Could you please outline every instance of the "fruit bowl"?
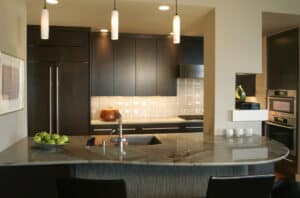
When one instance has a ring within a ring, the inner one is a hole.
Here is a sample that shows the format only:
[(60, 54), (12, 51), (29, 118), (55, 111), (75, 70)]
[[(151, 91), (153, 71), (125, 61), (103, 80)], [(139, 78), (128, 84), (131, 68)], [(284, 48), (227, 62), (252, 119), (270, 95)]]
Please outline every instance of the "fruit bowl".
[(39, 132), (41, 133), (36, 133), (34, 137), (33, 138), (33, 143), (34, 141), (33, 147), (38, 149), (50, 151), (61, 151), (64, 147), (66, 145), (69, 143), (69, 137), (65, 135), (51, 134), (50, 134), (46, 132)]

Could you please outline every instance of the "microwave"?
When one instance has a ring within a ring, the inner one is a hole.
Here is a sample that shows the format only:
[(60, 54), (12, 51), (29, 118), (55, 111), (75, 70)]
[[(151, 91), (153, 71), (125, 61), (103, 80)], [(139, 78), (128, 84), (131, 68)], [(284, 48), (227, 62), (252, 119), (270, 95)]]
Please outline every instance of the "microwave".
[(296, 104), (296, 97), (297, 93), (296, 90), (269, 90), (268, 93), (268, 106), (269, 114), (272, 116), (283, 117), (287, 117), (296, 118), (297, 111)]

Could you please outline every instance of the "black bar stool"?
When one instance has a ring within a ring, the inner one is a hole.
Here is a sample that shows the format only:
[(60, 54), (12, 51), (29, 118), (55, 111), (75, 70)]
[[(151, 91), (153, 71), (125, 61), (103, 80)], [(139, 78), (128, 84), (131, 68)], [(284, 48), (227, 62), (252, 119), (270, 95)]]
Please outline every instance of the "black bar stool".
[(86, 179), (72, 178), (69, 178), (65, 179), (57, 179), (57, 188), (58, 198), (86, 198), (90, 197), (97, 198), (106, 198), (111, 197), (122, 198), (126, 198), (127, 196), (126, 189), (126, 185), (124, 180), (94, 180)]
[(211, 177), (209, 181), (207, 193), (207, 198), (264, 198), (270, 198), (275, 176), (273, 175), (260, 175), (258, 176), (252, 176), (230, 177)]

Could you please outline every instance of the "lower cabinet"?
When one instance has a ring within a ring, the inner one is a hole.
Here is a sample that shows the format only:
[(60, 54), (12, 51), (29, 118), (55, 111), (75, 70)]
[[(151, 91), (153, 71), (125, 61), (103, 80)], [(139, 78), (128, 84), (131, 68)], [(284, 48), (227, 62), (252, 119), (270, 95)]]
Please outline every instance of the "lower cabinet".
[[(123, 134), (147, 134), (152, 133), (150, 134), (157, 133), (184, 133), (199, 132), (203, 132), (203, 124), (204, 123), (201, 122), (197, 123), (174, 123), (168, 124), (170, 123), (162, 124), (124, 124), (123, 127)], [(92, 125), (91, 127), (92, 131), (91, 134), (94, 135), (106, 135), (110, 134), (113, 130), (118, 129), (118, 124), (113, 124), (115, 125)]]

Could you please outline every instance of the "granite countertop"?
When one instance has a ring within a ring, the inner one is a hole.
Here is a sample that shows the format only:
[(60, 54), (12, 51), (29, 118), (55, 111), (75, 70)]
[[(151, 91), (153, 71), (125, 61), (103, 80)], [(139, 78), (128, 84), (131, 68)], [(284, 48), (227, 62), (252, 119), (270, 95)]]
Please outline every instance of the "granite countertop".
[[(204, 137), (203, 134), (186, 133), (184, 134), (154, 134), (161, 142), (161, 144), (153, 145), (124, 145), (126, 154), (121, 156), (119, 146), (108, 144), (104, 147), (100, 145), (89, 147), (84, 146), (89, 136), (72, 136), (71, 141), (62, 151), (54, 152), (39, 150), (32, 147), (34, 144), (30, 138), (25, 138), (21, 140), (7, 149), (0, 153), (0, 166), (37, 165), (79, 164), (100, 164), (109, 163), (128, 164), (151, 165), (191, 166), (216, 166), (239, 165), (246, 165), (270, 163), (277, 161), (284, 158), (288, 155), (289, 151), (285, 146), (277, 142), (267, 140), (263, 137), (259, 136), (236, 138), (226, 138), (222, 136), (210, 137)], [(110, 136), (96, 136), (96, 142), (100, 142), (104, 139), (108, 142)], [(148, 136), (146, 135), (133, 135), (136, 136)]]
[[(177, 117), (168, 117), (164, 118), (146, 118), (124, 119), (122, 120), (123, 124), (166, 124), (171, 123), (169, 124), (178, 123), (196, 123), (203, 122), (203, 120), (187, 120)], [(91, 125), (114, 125), (119, 123), (117, 121), (113, 122), (107, 122), (99, 119), (97, 120), (91, 120)]]

